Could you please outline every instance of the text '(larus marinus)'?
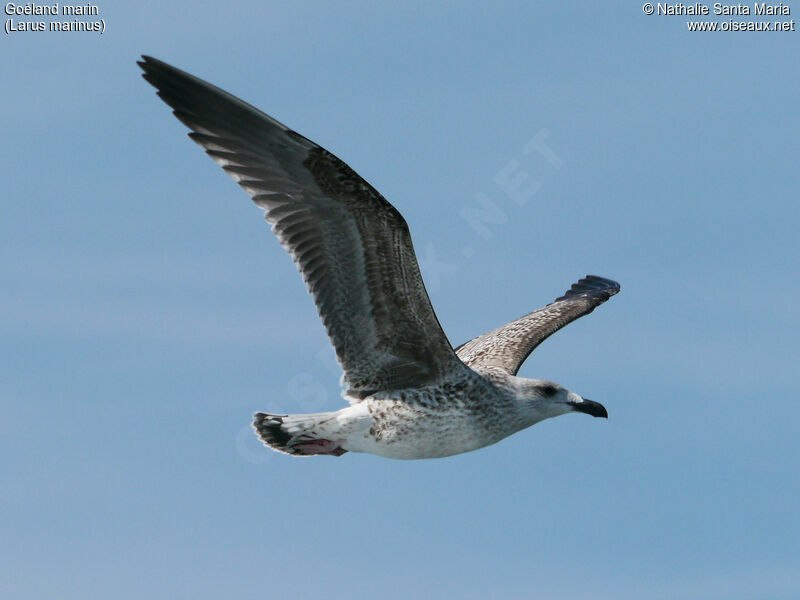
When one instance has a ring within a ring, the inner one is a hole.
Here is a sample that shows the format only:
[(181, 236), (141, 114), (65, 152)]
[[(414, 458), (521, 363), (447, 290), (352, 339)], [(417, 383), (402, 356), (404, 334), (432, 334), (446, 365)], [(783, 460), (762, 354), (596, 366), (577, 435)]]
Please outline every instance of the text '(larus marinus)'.
[(189, 134), (261, 207), (281, 244), (291, 254), (314, 300), (343, 372), (343, 394), (351, 405), (338, 411), (313, 414), (255, 414), (254, 429), (267, 447), (293, 456), (340, 455), (350, 451), (403, 459), (445, 457), (485, 447), (545, 419), (574, 411), (607, 418), (606, 408), (550, 381), (516, 377), (521, 364), (542, 341), (569, 323), (589, 313), (621, 289), (617, 282), (597, 276), (584, 277), (552, 303), (453, 349), (434, 312), (421, 277), (407, 224), (401, 214), (367, 182), (337, 157), (252, 106), (218, 88), (147, 55), (140, 63), (144, 78), (158, 90), (159, 97), (172, 108), (176, 117), (192, 130)]

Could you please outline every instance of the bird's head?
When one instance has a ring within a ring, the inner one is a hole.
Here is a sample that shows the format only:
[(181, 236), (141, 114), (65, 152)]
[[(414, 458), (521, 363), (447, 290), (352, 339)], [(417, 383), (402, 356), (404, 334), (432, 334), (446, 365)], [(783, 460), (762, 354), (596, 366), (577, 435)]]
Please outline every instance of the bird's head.
[(516, 378), (518, 397), (521, 402), (523, 410), (536, 420), (534, 422), (572, 412), (581, 412), (596, 417), (608, 418), (608, 413), (602, 404), (582, 397), (553, 382), (544, 380)]

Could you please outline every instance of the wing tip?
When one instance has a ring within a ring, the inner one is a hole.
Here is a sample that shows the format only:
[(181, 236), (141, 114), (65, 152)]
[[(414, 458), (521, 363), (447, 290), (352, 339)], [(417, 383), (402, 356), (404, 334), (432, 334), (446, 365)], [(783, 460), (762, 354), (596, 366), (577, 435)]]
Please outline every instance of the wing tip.
[(602, 301), (608, 300), (612, 296), (620, 292), (621, 288), (620, 284), (613, 280), (599, 276), (587, 274), (584, 278), (582, 278), (572, 285), (568, 291), (563, 295), (555, 300), (556, 302), (578, 296), (589, 296), (602, 299)]
[(145, 54), (140, 55), (141, 60), (137, 60), (136, 63), (141, 69), (147, 72), (159, 69), (179, 70), (165, 62)]
[(159, 70), (172, 69), (175, 68), (163, 62), (148, 55), (141, 55), (141, 60), (137, 60), (136, 63), (143, 72), (142, 77), (149, 81), (148, 76), (152, 77), (154, 73)]

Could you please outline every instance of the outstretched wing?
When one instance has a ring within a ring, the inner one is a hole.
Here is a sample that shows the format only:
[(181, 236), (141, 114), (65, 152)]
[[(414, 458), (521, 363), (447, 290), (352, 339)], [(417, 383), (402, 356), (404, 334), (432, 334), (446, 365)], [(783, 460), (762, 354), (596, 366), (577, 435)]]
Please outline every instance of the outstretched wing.
[(498, 369), (513, 375), (517, 373), (522, 364), (536, 347), (548, 337), (569, 323), (591, 312), (598, 306), (620, 291), (620, 287), (617, 282), (597, 276), (588, 275), (576, 283), (562, 296), (547, 306), (522, 317), (490, 332), (472, 339), (456, 349), (457, 356), (471, 368)]
[(188, 134), (263, 208), (276, 236), (295, 261), (313, 297), (344, 372), (344, 381), (349, 395), (360, 398), (380, 390), (400, 389), (432, 382), (455, 369), (463, 369), (437, 319), (422, 281), (407, 224), (399, 212), (360, 176), (332, 154), (248, 104), (218, 88), (158, 60), (145, 56), (139, 64), (144, 71), (143, 77), (156, 88), (161, 99), (173, 109), (175, 116), (193, 131)]

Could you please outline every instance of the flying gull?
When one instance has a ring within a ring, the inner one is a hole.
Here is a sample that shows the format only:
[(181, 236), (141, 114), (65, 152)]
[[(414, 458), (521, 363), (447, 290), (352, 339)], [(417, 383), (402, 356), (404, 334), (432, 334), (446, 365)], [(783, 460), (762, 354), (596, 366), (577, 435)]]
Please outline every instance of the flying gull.
[(351, 450), (399, 459), (442, 458), (487, 446), (540, 421), (574, 411), (607, 418), (606, 408), (550, 381), (517, 377), (518, 369), (532, 351), (552, 333), (593, 310), (620, 290), (619, 283), (597, 276), (587, 275), (552, 303), (453, 349), (433, 310), (419, 270), (407, 224), (399, 212), (370, 185), (334, 155), (245, 102), (204, 81), (156, 59), (146, 56), (139, 62), (145, 79), (157, 89), (159, 97), (173, 109), (173, 114), (191, 130), (188, 135), (246, 191), (265, 214), (281, 244), (291, 254), (315, 302), (343, 372), (342, 383), (349, 406), (338, 411), (312, 414), (255, 414), (254, 429), (266, 446), (292, 456), (341, 455)]

